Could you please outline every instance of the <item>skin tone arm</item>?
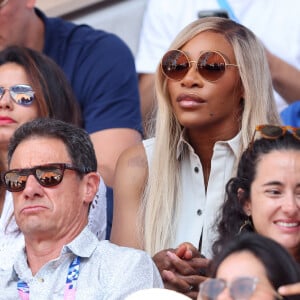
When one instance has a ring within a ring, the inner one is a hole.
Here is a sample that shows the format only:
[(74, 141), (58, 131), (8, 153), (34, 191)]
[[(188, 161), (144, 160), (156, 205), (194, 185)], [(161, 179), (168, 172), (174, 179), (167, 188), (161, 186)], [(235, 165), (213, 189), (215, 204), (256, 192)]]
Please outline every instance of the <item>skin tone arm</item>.
[(98, 164), (98, 169), (102, 176), (106, 185), (110, 187), (114, 187), (114, 175), (117, 161), (121, 153), (126, 149), (134, 145), (138, 144), (141, 140), (141, 136), (139, 132), (135, 130), (131, 129), (121, 128), (112, 129), (102, 130), (91, 134), (90, 136), (94, 146), (97, 158)]
[(148, 171), (147, 158), (142, 144), (132, 147), (123, 152), (118, 161), (115, 176), (113, 222), (110, 240), (114, 243), (119, 245), (141, 249), (144, 249), (139, 238), (139, 234), (137, 225), (138, 217), (138, 212), (140, 205), (140, 201)]

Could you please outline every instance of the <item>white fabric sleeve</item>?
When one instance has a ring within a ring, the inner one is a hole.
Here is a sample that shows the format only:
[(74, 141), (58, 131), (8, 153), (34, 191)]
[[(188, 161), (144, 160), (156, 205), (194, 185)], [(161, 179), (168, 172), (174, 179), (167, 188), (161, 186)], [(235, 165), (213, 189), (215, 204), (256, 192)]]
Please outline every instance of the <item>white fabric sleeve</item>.
[(107, 219), (107, 206), (106, 191), (106, 187), (102, 177), (101, 176), (99, 187), (96, 195), (91, 205), (89, 213), (88, 222), (88, 226), (91, 231), (96, 235), (99, 240), (101, 240), (105, 239), (106, 235)]

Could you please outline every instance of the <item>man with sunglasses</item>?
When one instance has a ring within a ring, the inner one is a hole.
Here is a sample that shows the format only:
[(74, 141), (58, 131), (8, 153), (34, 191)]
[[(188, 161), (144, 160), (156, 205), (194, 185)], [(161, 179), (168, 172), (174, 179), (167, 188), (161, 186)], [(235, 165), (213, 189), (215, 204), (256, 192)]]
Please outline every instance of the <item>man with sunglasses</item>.
[(95, 195), (99, 182), (96, 157), (90, 138), (84, 130), (58, 120), (44, 119), (38, 119), (23, 125), (17, 129), (9, 145), (8, 158), (9, 170), (2, 175), (4, 186), (13, 193), (15, 219), (25, 239), (25, 249), (19, 253), (11, 271), (1, 271), (0, 261), (0, 299), (76, 299), (124, 299), (126, 295), (140, 289), (162, 286), (161, 278), (150, 257), (142, 251), (116, 246), (107, 241), (100, 241), (86, 228), (89, 206)]
[[(98, 168), (107, 186), (113, 187), (115, 165), (120, 154), (127, 148), (141, 141), (141, 118), (137, 79), (133, 57), (128, 47), (116, 36), (100, 30), (95, 30), (87, 25), (76, 25), (59, 18), (49, 18), (35, 7), (36, 0), (0, 0), (0, 50), (11, 45), (19, 45), (28, 47), (42, 52), (49, 56), (63, 69), (69, 80), (82, 110), (84, 127), (90, 135), (93, 142), (98, 160)], [(112, 190), (108, 188), (108, 208), (111, 215)]]

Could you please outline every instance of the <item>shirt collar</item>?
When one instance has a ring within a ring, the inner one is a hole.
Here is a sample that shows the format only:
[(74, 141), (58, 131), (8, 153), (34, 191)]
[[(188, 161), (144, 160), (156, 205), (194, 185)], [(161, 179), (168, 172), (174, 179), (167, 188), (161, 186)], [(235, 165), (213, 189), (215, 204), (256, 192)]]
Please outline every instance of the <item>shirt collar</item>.
[(62, 250), (62, 254), (68, 252), (72, 252), (76, 255), (82, 257), (90, 257), (96, 248), (98, 244), (98, 240), (96, 236), (92, 233), (88, 227), (85, 227), (81, 233), (72, 241), (68, 244), (64, 246)]
[[(57, 261), (65, 254), (69, 253), (73, 253), (74, 255), (87, 258), (90, 257), (95, 250), (99, 242), (97, 238), (90, 230), (87, 225), (78, 236), (72, 241), (66, 245), (62, 247), (61, 253), (59, 257), (54, 259), (53, 261)], [(22, 271), (19, 270), (25, 270), (28, 268), (26, 250), (24, 247), (17, 257), (14, 267), (18, 274)]]
[[(176, 158), (178, 159), (182, 156), (184, 156), (184, 154), (188, 149), (188, 152), (194, 152), (194, 150), (187, 140), (186, 135), (186, 130), (184, 129), (181, 134), (177, 145)], [(219, 145), (228, 145), (229, 147), (233, 152), (236, 158), (238, 158), (239, 157), (240, 147), (241, 131), (236, 136), (231, 139), (227, 141), (217, 141), (215, 144), (214, 149)]]

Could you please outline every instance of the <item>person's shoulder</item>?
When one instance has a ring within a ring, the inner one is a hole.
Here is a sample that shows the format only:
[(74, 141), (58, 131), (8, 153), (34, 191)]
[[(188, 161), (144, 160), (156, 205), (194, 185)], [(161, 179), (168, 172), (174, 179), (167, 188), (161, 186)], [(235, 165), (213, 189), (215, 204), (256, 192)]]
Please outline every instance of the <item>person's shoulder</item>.
[(119, 260), (126, 261), (126, 260), (130, 263), (141, 261), (152, 261), (151, 257), (144, 251), (137, 249), (127, 247), (119, 246), (107, 240), (101, 240), (103, 241), (99, 241), (98, 248), (98, 252), (101, 257), (102, 257), (102, 261), (105, 261), (110, 263), (111, 264), (114, 260), (117, 264), (121, 261)]
[[(106, 240), (99, 242), (98, 255), (101, 260), (101, 266), (100, 277), (106, 288), (118, 289), (117, 294), (122, 293), (122, 297), (114, 297), (110, 295), (109, 299), (124, 299), (124, 295), (128, 295), (134, 291), (145, 288), (156, 287), (161, 287), (163, 286), (161, 278), (157, 269), (150, 255), (141, 250), (116, 245)], [(122, 275), (126, 273), (126, 276)]]
[(118, 164), (122, 164), (124, 163), (129, 164), (127, 163), (133, 164), (137, 164), (140, 166), (146, 167), (147, 165), (147, 159), (145, 151), (145, 148), (143, 143), (139, 143), (139, 144), (133, 146), (126, 149), (120, 156), (119, 161), (118, 159)]
[[(133, 189), (140, 190), (144, 185), (148, 170), (148, 162), (144, 147), (142, 143), (131, 147), (125, 150), (120, 156), (117, 163), (115, 174), (115, 187), (116, 187), (128, 190), (130, 185)], [(122, 190), (123, 195), (126, 191)]]
[(18, 299), (16, 286), (18, 279), (17, 275), (13, 268), (8, 269), (10, 270), (4, 270), (0, 269), (0, 299), (6, 299), (4, 300), (14, 299)]
[(126, 46), (125, 42), (118, 36), (116, 34), (108, 32), (99, 28), (96, 28), (86, 24), (77, 24), (71, 21), (65, 20), (61, 18), (45, 17), (44, 16), (44, 20), (46, 28), (46, 33), (52, 35), (57, 33), (58, 37), (63, 36), (67, 38), (68, 43), (76, 41), (88, 43), (92, 43), (95, 47), (97, 41), (106, 42), (106, 44), (113, 46), (111, 47), (122, 46), (122, 47)]

